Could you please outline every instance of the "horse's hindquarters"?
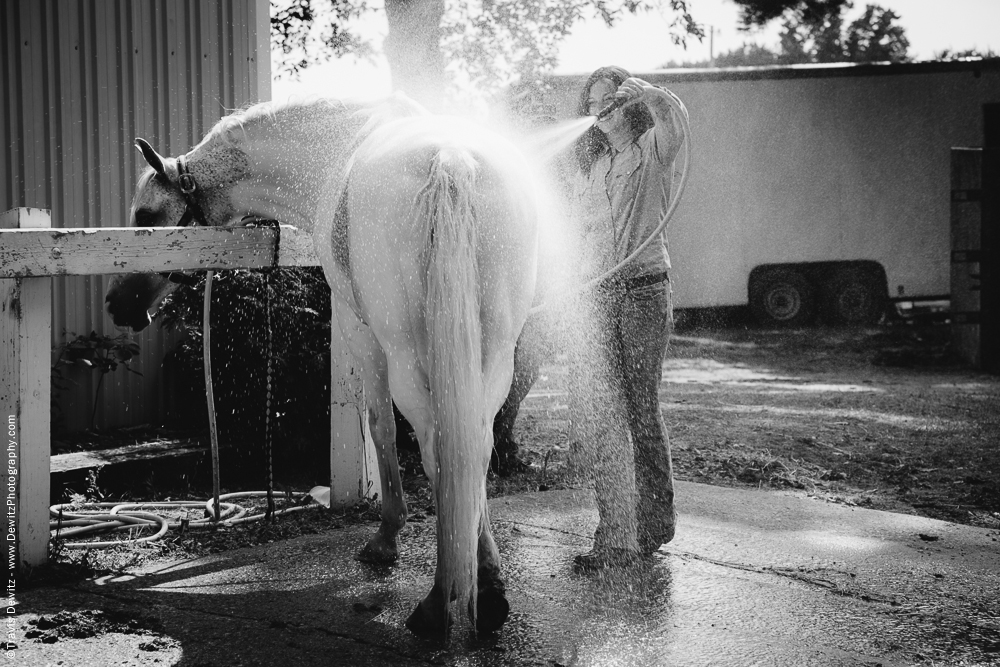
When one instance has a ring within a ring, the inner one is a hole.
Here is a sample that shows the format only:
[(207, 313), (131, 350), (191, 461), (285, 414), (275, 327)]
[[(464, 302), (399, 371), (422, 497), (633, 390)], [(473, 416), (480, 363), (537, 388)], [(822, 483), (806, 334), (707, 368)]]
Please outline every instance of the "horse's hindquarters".
[[(378, 131), (358, 150), (350, 176), (347, 201), (349, 253), (353, 291), (361, 314), (386, 354), (390, 389), (398, 406), (417, 431), (425, 466), (434, 487), (438, 520), (438, 568), (434, 589), (407, 623), (420, 632), (447, 632), (449, 599), (454, 591), (460, 604), (467, 605), (475, 623), (479, 534), (485, 522), (485, 477), (490, 455), (492, 420), (508, 391), (513, 365), (514, 345), (532, 299), (535, 263), (534, 214), (530, 187), (512, 152), (499, 141), (461, 141), (462, 133), (441, 133), (434, 121), (423, 135), (415, 131), (415, 121), (398, 125), (399, 134)], [(490, 618), (484, 627), (493, 627), (498, 622)]]

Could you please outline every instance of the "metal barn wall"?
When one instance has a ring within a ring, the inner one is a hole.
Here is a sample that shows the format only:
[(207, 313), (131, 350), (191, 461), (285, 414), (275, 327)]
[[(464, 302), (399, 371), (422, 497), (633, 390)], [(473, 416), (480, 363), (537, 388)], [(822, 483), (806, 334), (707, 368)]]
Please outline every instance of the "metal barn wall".
[[(137, 176), (144, 165), (132, 142), (135, 137), (146, 137), (162, 155), (179, 155), (195, 145), (219, 118), (236, 108), (270, 98), (269, 0), (5, 0), (1, 10), (2, 62), (0, 69), (0, 133), (5, 149), (0, 169), (0, 211), (19, 206), (51, 208), (53, 227), (125, 226)], [(134, 337), (142, 347), (141, 358), (132, 362), (142, 377), (120, 369), (106, 377), (96, 418), (99, 426), (108, 427), (155, 423), (163, 418), (168, 404), (163, 382), (162, 359), (172, 343), (157, 325)], [(103, 310), (103, 299), (110, 276), (56, 278), (53, 282), (53, 350), (67, 340), (66, 332), (118, 334)], [(80, 369), (69, 376), (77, 384), (59, 395), (63, 428), (74, 431), (88, 426), (98, 373)]]

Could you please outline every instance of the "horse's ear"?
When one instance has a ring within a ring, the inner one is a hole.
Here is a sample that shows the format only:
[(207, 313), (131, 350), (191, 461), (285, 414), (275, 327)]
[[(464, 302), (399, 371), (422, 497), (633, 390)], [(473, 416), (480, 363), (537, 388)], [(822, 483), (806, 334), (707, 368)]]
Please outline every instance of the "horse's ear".
[(141, 138), (135, 138), (135, 144), (142, 154), (147, 163), (160, 175), (165, 175), (165, 171), (162, 157), (155, 151), (147, 141)]

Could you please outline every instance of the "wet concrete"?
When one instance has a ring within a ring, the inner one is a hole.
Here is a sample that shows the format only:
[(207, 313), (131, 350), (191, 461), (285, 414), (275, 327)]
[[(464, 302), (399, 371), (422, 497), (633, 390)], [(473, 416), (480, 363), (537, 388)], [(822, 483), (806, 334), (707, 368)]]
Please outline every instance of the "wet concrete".
[(248, 665), (752, 665), (819, 665), (1000, 664), (1000, 533), (922, 518), (833, 505), (802, 497), (679, 483), (677, 493), (681, 522), (675, 541), (646, 563), (600, 575), (574, 573), (572, 555), (588, 550), (597, 514), (590, 491), (559, 491), (495, 499), (490, 504), (512, 609), (508, 624), (493, 638), (471, 639), (462, 619), (448, 648), (412, 636), (402, 625), (407, 614), (431, 586), (434, 556), (432, 520), (412, 524), (404, 534), (400, 564), (377, 569), (352, 560), (375, 526), (355, 526), (328, 533), (188, 561), (138, 568), (133, 576), (105, 578), (69, 587), (25, 591), (19, 629), (39, 615), (64, 610), (107, 609), (140, 619), (140, 634), (107, 634), (84, 639), (63, 638), (50, 645), (24, 638), (17, 653), (18, 664), (235, 666)]

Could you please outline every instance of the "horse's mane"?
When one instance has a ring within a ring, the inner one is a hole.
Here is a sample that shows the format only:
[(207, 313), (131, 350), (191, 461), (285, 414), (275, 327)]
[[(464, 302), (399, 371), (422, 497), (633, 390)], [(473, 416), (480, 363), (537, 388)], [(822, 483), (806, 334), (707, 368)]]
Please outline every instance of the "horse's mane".
[(384, 100), (369, 103), (351, 102), (329, 98), (313, 98), (305, 100), (274, 101), (257, 103), (236, 111), (218, 121), (202, 142), (220, 141), (227, 145), (233, 145), (260, 132), (281, 136), (287, 132), (300, 135), (303, 129), (311, 127), (318, 132), (330, 131), (330, 121), (352, 117), (358, 118), (366, 133), (372, 123), (391, 117), (414, 114), (424, 112), (419, 105), (405, 97), (395, 95)]
[(319, 118), (326, 118), (352, 111), (347, 104), (338, 100), (318, 98), (305, 101), (297, 100), (282, 102), (272, 101), (257, 103), (235, 111), (219, 120), (202, 141), (220, 141), (228, 145), (236, 144), (258, 131), (279, 132), (290, 125), (284, 121), (293, 119), (299, 121), (296, 125), (301, 126), (302, 122), (314, 122)]

